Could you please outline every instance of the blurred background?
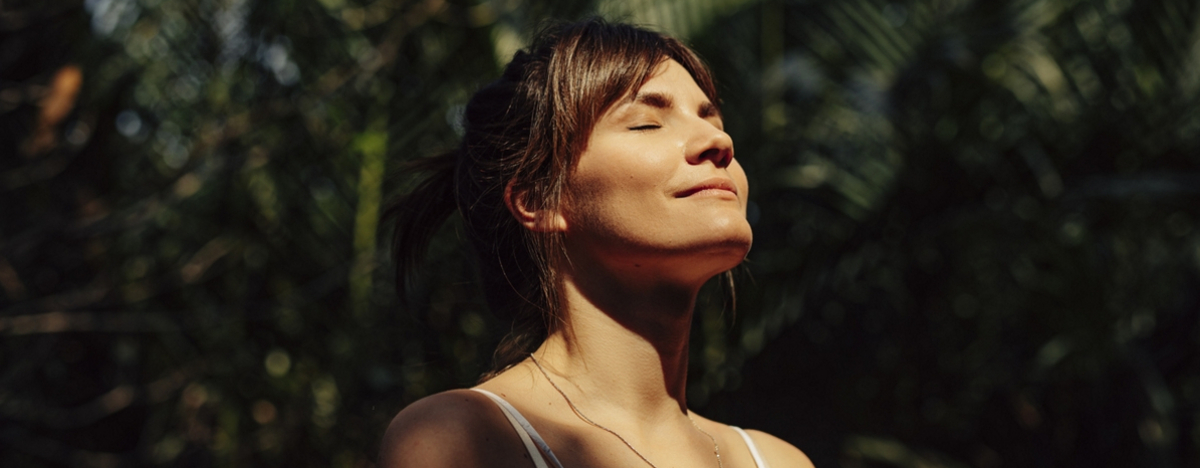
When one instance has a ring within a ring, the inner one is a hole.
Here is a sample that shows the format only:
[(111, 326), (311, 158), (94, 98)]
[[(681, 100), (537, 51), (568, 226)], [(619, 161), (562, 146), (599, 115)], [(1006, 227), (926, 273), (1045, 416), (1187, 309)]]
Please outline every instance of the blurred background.
[(1193, 0), (580, 0), (3, 0), (0, 9), (0, 461), (3, 467), (371, 467), (385, 425), (404, 405), (433, 392), (475, 383), (506, 327), (487, 313), (453, 220), (438, 236), (408, 305), (396, 300), (380, 206), (414, 184), (400, 164), (455, 146), (463, 107), (547, 18), (573, 19), (593, 14), (643, 24), (682, 38), (708, 60), (718, 78), (727, 125), (751, 178), (755, 245), (739, 281), (736, 314), (713, 292), (695, 317), (689, 404), (708, 417), (773, 433), (801, 448), (821, 467), (1200, 467), (1200, 3)]

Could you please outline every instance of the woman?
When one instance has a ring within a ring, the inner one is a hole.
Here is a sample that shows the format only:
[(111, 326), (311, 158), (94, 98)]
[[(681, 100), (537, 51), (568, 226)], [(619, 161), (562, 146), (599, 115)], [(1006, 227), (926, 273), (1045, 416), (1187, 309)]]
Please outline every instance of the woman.
[(426, 163), (434, 173), (392, 211), (399, 217), (395, 241), (401, 284), (437, 227), (457, 207), (462, 213), (467, 233), (478, 254), (487, 300), (495, 312), (514, 321), (514, 331), (497, 350), (497, 371), (474, 388), (436, 394), (409, 405), (394, 419), (382, 441), (382, 467), (704, 467), (732, 468), (813, 466), (798, 449), (765, 433), (736, 429), (696, 415), (687, 410), (685, 395), (689, 332), (696, 295), (704, 282), (741, 263), (753, 239), (745, 215), (748, 185), (723, 126), (711, 77), (696, 55), (677, 40), (630, 26), (591, 20), (545, 30), (528, 50), (517, 53), (500, 79), (475, 94), (466, 110), (466, 133), (460, 149)]

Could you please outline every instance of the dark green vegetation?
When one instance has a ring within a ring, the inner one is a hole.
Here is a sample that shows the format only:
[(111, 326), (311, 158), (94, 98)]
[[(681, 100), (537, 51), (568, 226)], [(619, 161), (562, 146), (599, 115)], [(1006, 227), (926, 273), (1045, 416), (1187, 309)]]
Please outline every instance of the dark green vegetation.
[(396, 303), (379, 215), (382, 200), (412, 184), (399, 164), (454, 145), (456, 115), (474, 88), (491, 78), (542, 17), (572, 18), (599, 11), (653, 24), (687, 39), (712, 63), (725, 98), (725, 119), (751, 177), (756, 243), (739, 287), (736, 320), (714, 299), (697, 310), (690, 404), (701, 412), (737, 424), (769, 430), (803, 448), (821, 467), (1200, 467), (1200, 6), (1195, 1), (739, 0), (569, 2), (394, 0), (17, 0), (0, 5), (0, 441), (2, 466), (367, 466), (386, 421), (407, 403), (432, 392), (474, 382), (503, 329), (484, 309), (451, 223), (437, 240), (411, 307)]

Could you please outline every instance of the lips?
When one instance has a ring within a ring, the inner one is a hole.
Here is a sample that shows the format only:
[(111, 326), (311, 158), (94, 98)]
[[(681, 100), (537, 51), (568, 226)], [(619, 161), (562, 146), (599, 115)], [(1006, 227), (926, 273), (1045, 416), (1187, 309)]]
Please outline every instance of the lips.
[(715, 177), (703, 181), (691, 187), (676, 193), (676, 198), (682, 198), (694, 195), (703, 192), (711, 190), (724, 191), (730, 192), (736, 196), (737, 194), (737, 189), (734, 183), (727, 178)]

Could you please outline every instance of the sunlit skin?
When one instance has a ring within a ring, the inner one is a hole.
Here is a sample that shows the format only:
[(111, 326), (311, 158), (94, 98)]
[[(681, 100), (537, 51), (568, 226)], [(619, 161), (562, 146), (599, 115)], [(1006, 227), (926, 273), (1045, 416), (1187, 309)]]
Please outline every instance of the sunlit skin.
[(562, 222), (571, 263), (593, 262), (630, 280), (628, 287), (636, 288), (655, 283), (696, 284), (739, 264), (750, 247), (752, 232), (744, 214), (749, 190), (745, 173), (734, 157), (733, 141), (724, 131), (720, 112), (708, 99), (683, 67), (673, 61), (665, 63), (638, 92), (614, 105), (594, 127), (586, 148), (570, 177)]
[[(519, 193), (506, 194), (512, 212), (527, 229), (562, 233), (567, 257), (556, 264), (563, 277), (563, 322), (534, 353), (581, 413), (619, 434), (657, 467), (718, 467), (711, 440), (691, 425), (686, 403), (688, 336), (696, 295), (706, 280), (739, 264), (750, 248), (752, 233), (745, 217), (748, 185), (718, 111), (682, 66), (668, 60), (639, 88), (612, 106), (593, 128), (587, 146), (570, 175), (563, 205), (557, 210), (528, 210)], [(533, 467), (513, 429), (493, 403), (473, 391), (455, 390), (428, 397), (409, 406), (396, 417), (384, 439), (381, 467), (438, 466)], [(582, 421), (528, 359), (479, 386), (507, 398), (535, 426), (565, 467), (626, 467), (647, 465), (619, 439)], [(728, 426), (691, 414), (701, 429), (716, 438), (724, 468), (750, 468), (756, 466), (743, 440)], [(812, 467), (806, 456), (790, 444), (762, 432), (749, 431), (771, 468)]]

